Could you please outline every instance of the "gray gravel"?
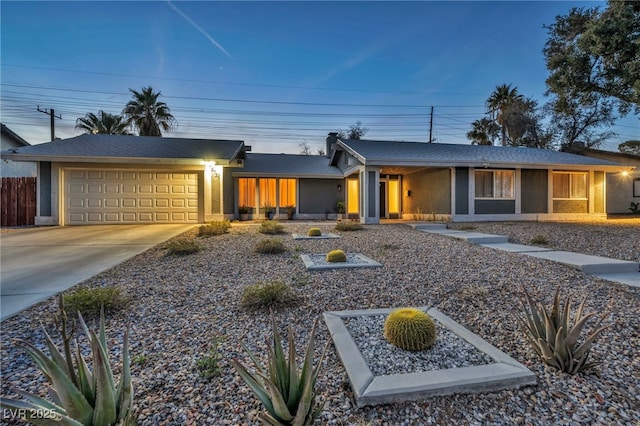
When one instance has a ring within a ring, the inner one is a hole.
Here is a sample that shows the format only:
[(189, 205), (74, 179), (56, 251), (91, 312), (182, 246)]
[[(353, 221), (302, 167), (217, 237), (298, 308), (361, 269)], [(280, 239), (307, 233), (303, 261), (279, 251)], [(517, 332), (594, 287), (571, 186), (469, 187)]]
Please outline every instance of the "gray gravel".
[(480, 351), (435, 320), (437, 335), (434, 345), (426, 350), (411, 352), (399, 348), (387, 342), (383, 335), (384, 322), (387, 316), (381, 315), (346, 318), (344, 321), (345, 325), (374, 376), (379, 376), (395, 374), (403, 374), (490, 364), (494, 362), (492, 358)]
[[(278, 279), (291, 285), (304, 302), (275, 313), (282, 329), (291, 324), (301, 345), (306, 342), (312, 322), (325, 311), (431, 305), (531, 369), (538, 377), (538, 386), (481, 394), (442, 396), (414, 402), (356, 409), (344, 369), (331, 345), (318, 380), (318, 394), (327, 401), (319, 423), (325, 425), (426, 425), (430, 424), (633, 425), (640, 425), (640, 289), (612, 283), (549, 261), (484, 248), (444, 236), (418, 232), (403, 224), (368, 226), (362, 231), (341, 233), (340, 249), (363, 254), (385, 265), (380, 268), (306, 272), (298, 254), (325, 253), (336, 246), (333, 240), (297, 241), (284, 237), (287, 253), (268, 255), (253, 253), (254, 245), (263, 238), (255, 225), (234, 225), (230, 234), (200, 240), (206, 250), (187, 257), (167, 257), (159, 246), (83, 283), (89, 286), (118, 286), (134, 299), (128, 308), (108, 315), (107, 330), (114, 360), (119, 353), (123, 327), (131, 323), (131, 354), (135, 361), (132, 368), (139, 425), (256, 425), (261, 406), (228, 363), (234, 357), (249, 361), (240, 344), (244, 342), (264, 360), (265, 338), (269, 333), (268, 313), (244, 310), (238, 302), (245, 286)], [(590, 355), (602, 364), (578, 376), (570, 376), (544, 366), (527, 344), (515, 320), (517, 298), (521, 296), (521, 285), (525, 285), (536, 299), (549, 303), (557, 286), (577, 296), (589, 294), (586, 311), (610, 310), (609, 327), (597, 341)], [(42, 343), (39, 321), (49, 323), (57, 305), (52, 298), (2, 323), (1, 348), (2, 395), (12, 397), (11, 387), (45, 394), (45, 380), (31, 361), (12, 344), (15, 337)], [(638, 222), (625, 224), (505, 224), (510, 235), (531, 238), (548, 228), (554, 245), (566, 240), (592, 254), (619, 253), (622, 259), (633, 260), (638, 255)], [(219, 347), (221, 375), (210, 379), (202, 379), (195, 364), (207, 351), (215, 335), (225, 337)], [(318, 334), (318, 348), (331, 338), (322, 322)], [(286, 225), (289, 232), (305, 233), (310, 224)], [(316, 223), (326, 233), (334, 230), (330, 223)]]

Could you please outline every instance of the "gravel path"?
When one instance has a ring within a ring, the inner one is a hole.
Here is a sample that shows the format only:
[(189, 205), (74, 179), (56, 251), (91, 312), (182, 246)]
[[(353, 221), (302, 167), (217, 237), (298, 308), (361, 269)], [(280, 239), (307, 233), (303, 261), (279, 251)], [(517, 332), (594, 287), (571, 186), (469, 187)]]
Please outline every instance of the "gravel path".
[[(363, 231), (342, 233), (339, 240), (296, 240), (283, 236), (288, 252), (275, 255), (253, 253), (253, 246), (264, 237), (251, 225), (234, 226), (229, 234), (200, 240), (206, 250), (187, 257), (167, 257), (159, 246), (83, 283), (90, 286), (119, 286), (134, 299), (129, 308), (108, 315), (107, 332), (117, 357), (125, 324), (130, 323), (136, 410), (140, 412), (139, 425), (257, 425), (257, 415), (262, 408), (228, 362), (233, 356), (248, 361), (239, 342), (244, 341), (261, 356), (265, 354), (264, 338), (270, 330), (267, 313), (244, 310), (239, 303), (243, 288), (260, 281), (283, 280), (292, 286), (302, 299), (301, 304), (276, 312), (280, 325), (292, 324), (298, 339), (306, 343), (311, 324), (323, 311), (431, 305), (530, 368), (538, 377), (538, 386), (483, 394), (437, 397), (422, 401), (356, 409), (344, 369), (331, 345), (318, 380), (319, 394), (328, 400), (319, 423), (326, 425), (386, 425), (471, 424), (590, 425), (594, 424), (639, 425), (640, 417), (640, 289), (608, 282), (552, 262), (484, 248), (451, 238), (419, 232), (401, 224), (366, 226)], [(514, 318), (522, 284), (528, 287), (534, 297), (548, 304), (557, 285), (577, 296), (589, 294), (587, 311), (611, 310), (606, 323), (612, 325), (597, 341), (590, 355), (602, 365), (574, 377), (543, 366), (525, 340)], [(636, 261), (638, 257), (638, 224), (478, 224), (477, 231), (507, 234), (518, 243), (545, 232), (554, 245), (570, 241), (571, 249)], [(44, 379), (24, 353), (13, 348), (14, 337), (43, 343), (38, 321), (48, 324), (57, 306), (52, 298), (2, 323), (1, 348), (2, 395), (13, 395), (10, 386), (29, 391), (44, 391)], [(298, 254), (323, 253), (336, 248), (361, 253), (385, 265), (380, 268), (306, 272)], [(201, 377), (195, 365), (217, 335), (225, 337), (219, 347), (221, 374), (208, 380)], [(322, 322), (318, 334), (318, 348), (330, 338)], [(305, 233), (310, 225), (287, 225), (287, 232)], [(333, 231), (331, 224), (317, 223), (323, 232)]]

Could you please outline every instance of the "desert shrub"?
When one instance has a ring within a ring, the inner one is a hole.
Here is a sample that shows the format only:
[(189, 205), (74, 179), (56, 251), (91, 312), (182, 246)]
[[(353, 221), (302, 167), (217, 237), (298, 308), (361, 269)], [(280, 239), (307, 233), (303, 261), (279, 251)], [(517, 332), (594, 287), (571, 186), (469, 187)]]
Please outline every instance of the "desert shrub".
[(198, 359), (196, 364), (201, 376), (204, 378), (210, 378), (219, 375), (222, 370), (220, 366), (220, 354), (218, 350), (219, 346), (223, 339), (221, 336), (215, 336), (209, 349), (206, 354), (205, 354)]
[(337, 249), (329, 252), (326, 256), (326, 261), (329, 262), (333, 263), (342, 262), (346, 262), (347, 259), (346, 254), (343, 250)]
[(265, 234), (273, 235), (280, 234), (284, 234), (285, 232), (284, 227), (277, 221), (269, 220), (261, 223), (259, 231), (260, 233)]
[(166, 255), (179, 255), (179, 256), (192, 254), (198, 252), (202, 250), (202, 246), (195, 241), (190, 239), (176, 239), (178, 240), (173, 240), (167, 243), (165, 247), (167, 251)]
[[(571, 298), (567, 295), (564, 306), (560, 306), (559, 288), (557, 287), (550, 312), (542, 304), (533, 300), (527, 290), (524, 287), (524, 298), (520, 300), (521, 313), (517, 318), (525, 332), (525, 336), (544, 363), (570, 374), (575, 374), (595, 364), (587, 362), (592, 343), (608, 326), (600, 326), (603, 320), (608, 316), (608, 312), (600, 314), (594, 313), (582, 314), (587, 297), (585, 296), (574, 315), (572, 326), (571, 323)], [(586, 337), (580, 338), (583, 329), (587, 321), (593, 317), (597, 317), (596, 321), (590, 332)]]
[(458, 227), (458, 230), (464, 231), (468, 231), (475, 230), (478, 228), (476, 226), (468, 224), (466, 224)]
[(64, 296), (64, 303), (68, 312), (74, 315), (79, 311), (84, 317), (95, 317), (99, 315), (101, 311), (101, 307), (104, 306), (105, 311), (112, 311), (124, 308), (130, 301), (128, 297), (124, 295), (118, 287), (109, 286), (111, 287), (95, 287), (91, 288), (85, 287), (79, 288)]
[(277, 238), (267, 238), (262, 240), (257, 243), (254, 249), (255, 252), (259, 253), (270, 254), (274, 254), (286, 252), (286, 248), (282, 240)]
[(231, 226), (231, 224), (227, 219), (219, 221), (213, 221), (199, 227), (198, 230), (198, 236), (203, 237), (207, 237), (221, 235), (227, 233)]
[(362, 225), (358, 222), (348, 221), (341, 221), (336, 224), (335, 229), (338, 231), (356, 231), (364, 229)]
[(321, 236), (322, 234), (320, 228), (317, 228), (313, 227), (315, 228), (310, 228), (307, 233), (307, 236), (314, 237)]
[(260, 283), (246, 287), (243, 292), (241, 302), (241, 306), (251, 309), (272, 308), (287, 307), (295, 304), (300, 300), (291, 287), (284, 283), (279, 281), (274, 282)]
[(426, 349), (432, 346), (435, 342), (437, 334), (435, 324), (429, 315), (422, 311), (415, 308), (402, 308), (392, 311), (387, 317), (384, 324), (384, 337), (392, 344), (402, 349), (410, 351), (418, 351)]
[(548, 245), (549, 243), (549, 241), (542, 235), (535, 235), (530, 241), (531, 244), (538, 245)]

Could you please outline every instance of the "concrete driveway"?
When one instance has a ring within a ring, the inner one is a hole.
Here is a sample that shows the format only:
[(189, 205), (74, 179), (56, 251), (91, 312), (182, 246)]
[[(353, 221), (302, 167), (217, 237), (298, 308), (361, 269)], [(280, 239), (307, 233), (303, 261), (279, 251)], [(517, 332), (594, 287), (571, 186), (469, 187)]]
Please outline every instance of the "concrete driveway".
[(73, 286), (193, 227), (192, 224), (164, 224), (160, 225), (115, 225), (56, 227), (45, 227), (0, 234), (0, 284), (1, 320), (8, 318), (33, 305)]

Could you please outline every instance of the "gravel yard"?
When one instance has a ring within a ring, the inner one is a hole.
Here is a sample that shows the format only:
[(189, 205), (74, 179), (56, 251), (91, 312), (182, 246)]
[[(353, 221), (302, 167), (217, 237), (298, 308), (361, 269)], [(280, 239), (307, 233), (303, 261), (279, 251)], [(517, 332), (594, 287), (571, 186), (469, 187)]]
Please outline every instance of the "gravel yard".
[[(417, 402), (356, 409), (344, 368), (330, 345), (318, 381), (318, 392), (327, 402), (319, 423), (326, 425), (430, 425), (471, 424), (590, 425), (595, 424), (640, 425), (640, 289), (605, 281), (549, 261), (485, 248), (447, 237), (415, 231), (405, 224), (370, 225), (357, 232), (334, 232), (332, 223), (313, 223), (325, 232), (341, 234), (340, 240), (293, 240), (290, 235), (281, 236), (288, 251), (282, 254), (254, 254), (254, 245), (266, 236), (257, 233), (258, 225), (234, 225), (229, 234), (198, 240), (206, 249), (186, 257), (167, 257), (159, 246), (83, 283), (89, 286), (118, 286), (133, 298), (129, 308), (107, 316), (107, 334), (117, 357), (126, 323), (131, 325), (132, 374), (140, 425), (256, 425), (261, 406), (227, 361), (235, 356), (248, 363), (241, 341), (266, 358), (264, 338), (271, 334), (267, 312), (246, 310), (239, 305), (245, 286), (278, 279), (291, 285), (302, 299), (300, 304), (275, 313), (284, 334), (285, 324), (292, 324), (298, 340), (306, 344), (312, 322), (325, 311), (431, 305), (531, 369), (539, 378), (536, 386), (490, 393), (439, 397)], [(595, 343), (590, 360), (603, 362), (593, 369), (573, 377), (544, 366), (527, 344), (515, 320), (522, 285), (527, 286), (534, 298), (550, 303), (556, 286), (577, 296), (589, 295), (586, 311), (612, 311), (604, 323), (612, 325)], [(536, 235), (544, 235), (553, 248), (636, 261), (640, 260), (640, 219), (582, 224), (558, 223), (474, 223), (475, 231), (508, 235), (511, 242), (527, 244)], [(49, 324), (57, 306), (52, 298), (2, 323), (1, 348), (2, 395), (11, 396), (10, 386), (29, 391), (44, 391), (45, 380), (25, 353), (14, 349), (13, 338), (44, 343), (38, 322)], [(325, 253), (335, 248), (361, 253), (383, 264), (381, 268), (307, 272), (298, 255)], [(224, 337), (219, 347), (221, 375), (208, 379), (202, 378), (195, 363), (207, 352), (214, 337)], [(319, 323), (318, 348), (330, 338), (323, 322)], [(287, 224), (287, 233), (306, 233), (309, 225)], [(195, 230), (185, 234), (195, 237)]]

